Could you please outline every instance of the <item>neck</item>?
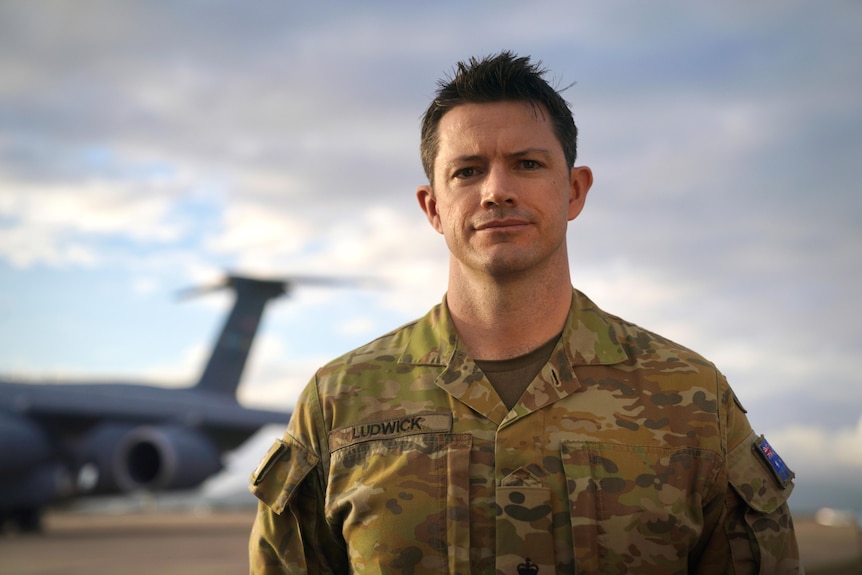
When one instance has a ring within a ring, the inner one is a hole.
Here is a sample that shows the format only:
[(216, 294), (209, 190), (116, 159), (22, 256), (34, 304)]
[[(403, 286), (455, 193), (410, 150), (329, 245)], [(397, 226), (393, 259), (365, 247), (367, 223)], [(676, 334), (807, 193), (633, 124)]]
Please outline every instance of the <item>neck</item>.
[(491, 360), (512, 358), (532, 351), (562, 332), (571, 305), (572, 289), (568, 267), (564, 265), (555, 273), (537, 279), (533, 273), (530, 277), (466, 277), (450, 269), (449, 288), (447, 294), (447, 304), (459, 337), (474, 359)]

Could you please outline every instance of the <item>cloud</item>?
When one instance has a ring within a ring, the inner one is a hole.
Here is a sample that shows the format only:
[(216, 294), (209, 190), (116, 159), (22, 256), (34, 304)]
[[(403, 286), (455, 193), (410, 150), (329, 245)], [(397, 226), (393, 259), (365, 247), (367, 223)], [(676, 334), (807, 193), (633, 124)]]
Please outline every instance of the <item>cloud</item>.
[(250, 254), (250, 258), (258, 258), (269, 261), (298, 253), (313, 238), (313, 230), (309, 224), (301, 219), (293, 217), (287, 213), (267, 208), (265, 204), (240, 201), (224, 212), (222, 230), (207, 242), (206, 247), (216, 253)]
[(862, 414), (855, 427), (843, 426), (837, 429), (825, 429), (821, 426), (809, 425), (791, 425), (772, 431), (769, 440), (772, 445), (781, 450), (782, 456), (800, 476), (805, 476), (810, 480), (832, 479), (836, 475), (842, 472), (851, 472), (858, 474), (862, 469)]
[(43, 263), (60, 266), (97, 264), (102, 261), (100, 242), (109, 239), (124, 239), (136, 242), (152, 242), (162, 244), (176, 240), (184, 233), (182, 222), (174, 217), (174, 187), (171, 182), (155, 180), (109, 180), (96, 178), (85, 181), (62, 183), (41, 183), (0, 177), (0, 233), (4, 238), (0, 253), (21, 267)]

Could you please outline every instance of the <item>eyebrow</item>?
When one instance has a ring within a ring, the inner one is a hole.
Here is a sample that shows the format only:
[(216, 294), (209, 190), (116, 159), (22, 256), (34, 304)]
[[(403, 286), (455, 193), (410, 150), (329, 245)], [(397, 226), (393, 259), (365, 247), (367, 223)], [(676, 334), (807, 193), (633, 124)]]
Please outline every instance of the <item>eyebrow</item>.
[(548, 156), (552, 155), (551, 151), (547, 149), (543, 148), (529, 148), (509, 154), (506, 156), (516, 158), (533, 155), (537, 155)]
[[(544, 148), (528, 148), (510, 153), (505, 155), (506, 158), (512, 158), (516, 159), (528, 156), (537, 155), (548, 157), (552, 155), (551, 151)], [(466, 163), (484, 160), (484, 156), (480, 154), (468, 154), (466, 155), (458, 156), (446, 162), (446, 165), (451, 166)]]

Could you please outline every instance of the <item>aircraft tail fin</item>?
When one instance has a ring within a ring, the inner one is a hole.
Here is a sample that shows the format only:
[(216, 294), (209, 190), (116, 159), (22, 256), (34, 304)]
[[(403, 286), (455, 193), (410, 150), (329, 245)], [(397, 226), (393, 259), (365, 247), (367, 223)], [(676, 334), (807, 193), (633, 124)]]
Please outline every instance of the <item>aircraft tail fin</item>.
[(183, 293), (187, 296), (193, 296), (224, 288), (231, 288), (236, 294), (234, 305), (224, 325), (208, 362), (195, 389), (235, 396), (254, 339), (266, 304), (271, 300), (288, 293), (294, 284), (329, 286), (374, 285), (378, 283), (366, 278), (339, 278), (312, 276), (291, 276), (281, 280), (270, 280), (258, 279), (236, 275), (228, 275), (223, 282), (216, 285), (188, 290)]
[(195, 389), (227, 395), (235, 396), (253, 342), (265, 307), (269, 300), (286, 294), (289, 282), (255, 279), (231, 275), (227, 277), (224, 283), (216, 288), (229, 287), (235, 292), (235, 303), (221, 331), (212, 353)]

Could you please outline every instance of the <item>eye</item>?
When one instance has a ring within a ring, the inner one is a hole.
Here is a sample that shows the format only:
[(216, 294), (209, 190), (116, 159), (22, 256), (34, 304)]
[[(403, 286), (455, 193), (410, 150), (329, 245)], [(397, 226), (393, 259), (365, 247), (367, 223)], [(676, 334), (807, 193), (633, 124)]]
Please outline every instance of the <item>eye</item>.
[(465, 179), (473, 177), (477, 174), (477, 169), (473, 167), (467, 167), (457, 170), (452, 176), (457, 179)]
[(521, 165), (524, 169), (529, 170), (534, 170), (539, 168), (543, 165), (536, 160), (528, 159), (521, 160)]

